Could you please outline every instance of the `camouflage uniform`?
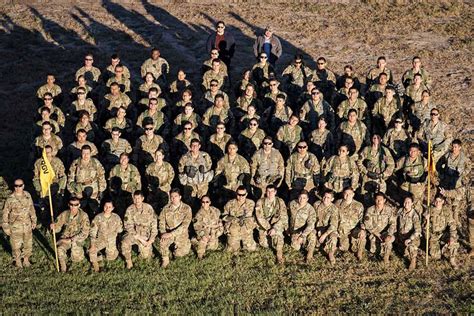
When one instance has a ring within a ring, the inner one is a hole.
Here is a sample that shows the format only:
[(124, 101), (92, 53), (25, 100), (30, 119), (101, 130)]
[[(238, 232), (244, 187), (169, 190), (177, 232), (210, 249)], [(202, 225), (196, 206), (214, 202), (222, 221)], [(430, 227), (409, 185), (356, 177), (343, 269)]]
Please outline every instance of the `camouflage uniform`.
[(132, 148), (130, 144), (126, 139), (121, 138), (120, 137), (116, 143), (112, 138), (104, 141), (101, 147), (101, 152), (104, 157), (104, 162), (106, 166), (110, 164), (113, 165), (119, 162), (120, 156), (123, 152), (129, 154), (132, 152)]
[(301, 121), (309, 124), (310, 130), (313, 130), (317, 128), (317, 124), (319, 117), (323, 117), (326, 119), (329, 129), (334, 130), (336, 127), (335, 118), (335, 114), (333, 109), (329, 103), (327, 103), (321, 96), (319, 103), (315, 104), (313, 100), (311, 99), (305, 102), (301, 108), (299, 116)]
[(239, 176), (244, 175), (250, 175), (250, 168), (249, 164), (245, 158), (237, 154), (235, 158), (232, 161), (227, 153), (223, 158), (222, 157), (217, 164), (215, 172), (216, 176), (222, 174), (224, 177), (225, 175), (226, 183), (223, 187), (234, 192), (239, 186), (243, 184), (243, 180), (239, 180)]
[[(63, 163), (60, 159), (56, 157), (52, 157), (49, 161), (53, 170), (55, 174), (52, 184), (57, 184), (59, 190), (65, 190), (67, 182), (67, 177), (65, 172), (65, 168)], [(43, 158), (39, 158), (34, 165), (34, 173), (33, 184), (37, 193), (42, 191), (41, 187), (40, 178), (41, 166), (43, 162)]]
[(388, 82), (392, 82), (393, 80), (393, 75), (391, 70), (385, 67), (384, 69), (380, 69), (379, 67), (375, 67), (371, 69), (370, 70), (367, 75), (367, 78), (369, 82), (377, 82), (378, 78), (381, 73), (386, 73)]
[(49, 139), (45, 139), (42, 135), (35, 138), (34, 145), (37, 151), (37, 154), (40, 155), (42, 151), (42, 150), (46, 145), (50, 145), (52, 148), (52, 152), (53, 156), (56, 156), (58, 152), (62, 149), (63, 145), (63, 143), (60, 137), (54, 134), (51, 134), (51, 136)]
[[(430, 214), (430, 229), (429, 252), (431, 257), (435, 259), (441, 259), (442, 255), (449, 259), (453, 259), (457, 256), (457, 252), (460, 246), (458, 241), (457, 230), (457, 226), (450, 207), (444, 205), (439, 209), (435, 207), (431, 207)], [(426, 228), (426, 216), (430, 213), (426, 212), (424, 223)], [(444, 241), (444, 246), (440, 247)], [(450, 239), (452, 242), (448, 242)]]
[(411, 84), (406, 88), (405, 95), (407, 97), (414, 103), (418, 102), (422, 100), (422, 92), (429, 89), (423, 84), (420, 84), (419, 87), (414, 86), (416, 85)]
[(170, 203), (165, 206), (161, 212), (159, 218), (159, 231), (162, 236), (165, 233), (171, 234), (171, 237), (164, 240), (162, 238), (160, 245), (160, 253), (164, 261), (169, 260), (170, 250), (170, 246), (174, 244), (174, 257), (181, 257), (187, 255), (191, 248), (191, 243), (189, 237), (188, 229), (192, 219), (192, 211), (190, 206), (181, 202), (177, 207)]
[(249, 160), (255, 152), (257, 150), (260, 148), (262, 142), (266, 135), (264, 131), (258, 127), (253, 134), (249, 128), (247, 128), (243, 131), (242, 131), (238, 137), (239, 143), (239, 147), (243, 155)]
[(130, 90), (131, 83), (129, 79), (124, 76), (122, 76), (122, 78), (120, 80), (115, 77), (115, 75), (112, 76), (112, 77), (107, 80), (106, 85), (109, 88), (112, 83), (116, 83), (119, 84), (122, 93), (125, 93), (130, 92), (131, 88)]
[(420, 129), (417, 134), (417, 138), (422, 142), (422, 148), (427, 148), (429, 139), (432, 143), (433, 155), (433, 160), (435, 164), (448, 150), (453, 138), (450, 130), (450, 126), (444, 122), (440, 121), (435, 125), (431, 120), (427, 120), (422, 124)]
[(158, 189), (164, 192), (168, 193), (171, 189), (171, 184), (174, 178), (175, 173), (172, 166), (167, 162), (164, 161), (162, 165), (158, 166), (155, 161), (149, 165), (146, 170), (146, 176), (148, 180), (149, 190), (152, 192)]
[(296, 127), (291, 128), (289, 124), (284, 124), (286, 125), (281, 126), (278, 131), (276, 137), (279, 141), (285, 144), (288, 148), (290, 153), (292, 152), (302, 137), (302, 128), (298, 125), (294, 126)]
[(292, 154), (287, 162), (285, 173), (285, 180), (288, 188), (293, 189), (299, 191), (303, 189), (310, 191), (316, 187), (319, 184), (321, 171), (320, 165), (317, 158), (314, 154), (308, 152), (303, 156), (296, 152)]
[(324, 130), (315, 129), (311, 134), (309, 138), (310, 138), (310, 150), (319, 158), (317, 159), (321, 161), (323, 158), (328, 159), (334, 154), (334, 150), (336, 146), (334, 136), (332, 132), (326, 129)]
[(209, 147), (208, 151), (211, 156), (214, 160), (215, 161), (223, 157), (224, 153), (225, 152), (227, 143), (233, 138), (230, 134), (225, 133), (221, 136), (218, 136), (216, 132), (215, 134), (211, 135), (209, 139)]
[(278, 187), (280, 186), (283, 180), (285, 170), (283, 158), (278, 150), (272, 148), (269, 154), (266, 154), (263, 149), (258, 150), (253, 156), (251, 160), (251, 184), (263, 191), (265, 190), (268, 184), (274, 184)]
[[(198, 242), (197, 247), (197, 253), (198, 257), (202, 258), (207, 250), (217, 250), (219, 241), (219, 237), (223, 234), (224, 230), (222, 222), (220, 218), (220, 211), (217, 207), (210, 206), (207, 210), (203, 208), (199, 209), (193, 221), (193, 226), (196, 233), (197, 238)], [(203, 239), (203, 237), (208, 237), (208, 240)]]
[(108, 218), (104, 213), (100, 213), (92, 220), (90, 232), (91, 246), (89, 253), (91, 263), (98, 262), (98, 253), (105, 248), (106, 250), (106, 256), (107, 260), (112, 261), (118, 257), (119, 253), (117, 249), (117, 237), (123, 230), (123, 225), (122, 221), (118, 215), (112, 212)]
[(72, 108), (76, 113), (84, 110), (88, 112), (90, 116), (90, 120), (93, 121), (96, 119), (95, 114), (97, 113), (97, 109), (93, 102), (93, 100), (89, 98), (86, 98), (83, 104), (80, 104), (78, 100), (73, 101), (71, 105)]
[(360, 230), (357, 226), (361, 223), (364, 213), (364, 208), (363, 204), (353, 199), (352, 199), (351, 203), (347, 203), (343, 198), (335, 202), (336, 207), (339, 209), (339, 217), (338, 230), (337, 228), (339, 239), (339, 249), (342, 251), (348, 251), (352, 244), (352, 251), (357, 252), (359, 248), (359, 241), (358, 239)]
[[(259, 240), (259, 244), (266, 249), (268, 246), (268, 238), (270, 238), (272, 247), (276, 250), (278, 260), (282, 259), (283, 254), (284, 238), (283, 234), (288, 228), (288, 211), (284, 201), (280, 198), (276, 196), (272, 202), (268, 197), (263, 197), (257, 201), (255, 209), (255, 214), (257, 225)], [(267, 236), (268, 232), (273, 229), (276, 232), (273, 236)]]
[[(64, 127), (65, 126), (66, 118), (62, 110), (58, 107), (53, 105), (50, 107), (46, 106), (43, 106), (49, 108), (50, 112), (50, 118), (54, 120), (62, 127)], [(37, 114), (41, 114), (41, 111), (42, 107), (40, 107), (37, 112), (39, 113)]]
[[(211, 170), (212, 164), (211, 158), (206, 152), (200, 151), (195, 159), (190, 151), (180, 158), (178, 167), (179, 173), (179, 179), (182, 185), (185, 186), (185, 190), (191, 190), (190, 194), (192, 197), (196, 197), (200, 198), (207, 193), (209, 183), (212, 179), (214, 174), (213, 170)], [(194, 170), (188, 174), (185, 171), (185, 167), (189, 168)], [(201, 165), (204, 166), (204, 171), (203, 173), (198, 170)]]
[(361, 191), (361, 195), (366, 195), (367, 198), (375, 192), (386, 192), (387, 186), (385, 181), (393, 174), (395, 165), (394, 160), (388, 148), (380, 144), (376, 151), (373, 149), (372, 145), (365, 147), (359, 155), (358, 164), (359, 171), (362, 176)]
[[(131, 75), (130, 76), (130, 71), (127, 66), (123, 65), (122, 64), (123, 70), (123, 74), (122, 72), (123, 77), (130, 79)], [(115, 67), (117, 66), (114, 66), (111, 64), (107, 66), (106, 71), (107, 72), (110, 74), (114, 74), (115, 72)]]
[(396, 98), (394, 97), (388, 104), (386, 96), (378, 99), (373, 108), (372, 113), (373, 117), (381, 122), (385, 123), (383, 131), (388, 127), (394, 115), (398, 111), (400, 107)]
[(150, 110), (145, 110), (144, 112), (140, 114), (137, 120), (137, 126), (142, 127), (143, 127), (143, 122), (145, 118), (149, 118), (153, 119), (154, 130), (156, 131), (159, 130), (164, 123), (165, 121), (165, 117), (163, 113), (161, 111), (157, 110), (152, 114), (151, 115)]
[(422, 83), (429, 89), (431, 85), (432, 81), (429, 74), (424, 68), (420, 68), (418, 72), (416, 72), (412, 69), (407, 70), (403, 75), (402, 78), (402, 82), (405, 87), (406, 87), (412, 83), (415, 74), (420, 74), (422, 77)]
[(36, 94), (38, 98), (43, 99), (45, 93), (51, 93), (53, 98), (59, 95), (62, 91), (59, 85), (54, 84), (51, 86), (47, 85), (49, 84), (44, 84), (37, 90), (37, 94)]
[[(410, 266), (410, 270), (415, 268), (414, 265), (416, 262), (417, 255), (420, 244), (420, 240), (422, 233), (421, 223), (420, 216), (413, 206), (408, 212), (405, 208), (400, 208), (398, 212), (397, 221), (398, 227), (397, 238), (397, 242), (405, 249), (404, 254), (411, 262)], [(410, 243), (405, 247), (405, 241), (410, 240)]]
[(92, 189), (91, 199), (97, 199), (100, 193), (105, 191), (107, 184), (105, 178), (105, 170), (99, 161), (94, 158), (90, 158), (90, 161), (86, 164), (81, 158), (77, 158), (72, 164), (69, 170), (68, 181), (67, 187), (72, 196), (82, 198), (85, 190), (89, 188)]
[(256, 223), (254, 215), (255, 202), (247, 198), (241, 206), (236, 198), (226, 203), (223, 213), (224, 231), (227, 236), (228, 250), (234, 252), (239, 251), (241, 241), (244, 250), (255, 251), (256, 249), (256, 243), (253, 237), (253, 232), (256, 227)]
[[(50, 119), (48, 120), (40, 120), (36, 122), (36, 125), (34, 131), (34, 135), (39, 134), (41, 133), (42, 125), (45, 122), (49, 122), (52, 126), (52, 132), (57, 135), (60, 133), (61, 129), (59, 125), (56, 120)], [(36, 133), (36, 130), (38, 130), (38, 133)]]
[[(203, 69), (211, 70), (212, 68), (212, 62), (214, 58), (211, 58), (203, 62)], [(223, 62), (221, 62), (220, 65), (220, 71), (224, 73), (226, 75), (228, 74), (228, 70), (227, 65)]]
[[(316, 244), (316, 235), (315, 231), (316, 213), (313, 207), (308, 203), (302, 208), (297, 201), (292, 201), (289, 205), (290, 220), (289, 223), (289, 232), (291, 240), (291, 246), (296, 250), (300, 250), (301, 247), (305, 247), (307, 251), (307, 258), (311, 260)], [(298, 240), (301, 236), (302, 242)]]
[(227, 74), (225, 73), (220, 69), (218, 73), (215, 73), (214, 70), (209, 70), (204, 74), (202, 84), (206, 90), (210, 90), (210, 85), (212, 80), (217, 80), (219, 89), (225, 89), (227, 84)]
[(92, 65), (91, 69), (88, 69), (84, 66), (77, 70), (77, 71), (75, 75), (75, 80), (77, 81), (79, 76), (84, 75), (82, 76), (89, 77), (85, 74), (89, 73), (92, 75), (92, 79), (96, 84), (101, 74), (101, 71), (97, 68), (93, 66)]
[(292, 64), (288, 66), (287, 66), (283, 72), (282, 75), (283, 76), (287, 75), (290, 78), (291, 84), (295, 85), (301, 88), (303, 88), (306, 83), (306, 81), (310, 80), (312, 78), (313, 72), (309, 67), (302, 65), (299, 68)]
[(137, 165), (145, 167), (149, 165), (149, 164), (153, 162), (153, 157), (156, 151), (164, 142), (163, 138), (159, 135), (153, 134), (153, 136), (150, 140), (146, 135), (139, 136), (141, 137), (136, 141), (135, 146), (133, 151), (134, 155), (134, 161), (136, 161)]
[(405, 129), (396, 130), (395, 128), (390, 128), (385, 134), (383, 138), (383, 142), (387, 147), (391, 149), (394, 159), (398, 160), (400, 158), (404, 156), (408, 153), (408, 148), (410, 137)]
[(117, 109), (122, 106), (126, 109), (128, 109), (128, 107), (131, 103), (131, 99), (125, 94), (121, 92), (117, 95), (113, 95), (110, 93), (105, 95), (104, 97), (104, 101), (105, 103), (103, 108), (105, 108), (109, 111), (112, 111), (113, 109)]
[(339, 209), (332, 203), (326, 206), (322, 201), (317, 201), (313, 206), (315, 210), (316, 216), (316, 221), (315, 225), (316, 231), (316, 247), (322, 246), (319, 243), (319, 239), (323, 234), (327, 234), (324, 246), (324, 250), (331, 258), (334, 254), (337, 249), (338, 233), (338, 226), (340, 214), (339, 213)]
[(389, 256), (391, 252), (393, 240), (382, 241), (387, 237), (393, 237), (397, 229), (397, 219), (395, 211), (387, 202), (381, 210), (377, 210), (376, 206), (373, 206), (368, 209), (364, 217), (361, 227), (362, 229), (359, 240), (359, 245), (358, 254), (364, 251), (367, 239), (366, 236), (368, 237), (370, 244), (370, 252), (375, 253), (377, 249), (377, 244), (380, 243), (380, 254), (384, 256), (384, 261), (388, 261)]
[(137, 168), (132, 164), (128, 164), (126, 169), (124, 171), (121, 164), (116, 164), (111, 170), (109, 176), (109, 181), (116, 177), (121, 179), (121, 189), (131, 194), (137, 190), (141, 190), (141, 177), (139, 172)]
[(233, 116), (231, 112), (228, 108), (223, 107), (219, 109), (217, 107), (213, 106), (206, 110), (206, 111), (203, 116), (202, 121), (203, 124), (209, 127), (215, 128), (219, 122), (230, 123), (232, 122)]
[(36, 225), (37, 220), (33, 203), (31, 196), (28, 192), (24, 191), (20, 197), (14, 193), (9, 196), (5, 202), (2, 218), (2, 227), (4, 231), (10, 238), (13, 258), (18, 266), (21, 266), (21, 259), (27, 260), (32, 254), (32, 230)]
[[(82, 209), (78, 209), (78, 213), (74, 216), (72, 215), (70, 210), (66, 210), (59, 215), (55, 224), (55, 231), (59, 232), (62, 230), (60, 239), (57, 242), (57, 247), (58, 257), (62, 272), (66, 270), (67, 250), (71, 249), (71, 260), (74, 262), (78, 262), (84, 260), (84, 243), (89, 235), (90, 229), (90, 222), (87, 214)], [(64, 229), (62, 231), (63, 225)]]
[(403, 181), (401, 185), (400, 184), (400, 189), (406, 193), (407, 192), (413, 194), (415, 204), (416, 203), (421, 203), (423, 199), (425, 187), (425, 177), (426, 163), (424, 158), (421, 155), (412, 161), (408, 156), (403, 157), (398, 160), (397, 164), (396, 169), (401, 171)]
[(174, 145), (172, 149), (177, 155), (183, 154), (188, 152), (190, 149), (191, 140), (195, 138), (201, 140), (201, 139), (200, 135), (193, 131), (192, 131), (190, 135), (188, 136), (183, 132), (179, 133), (174, 139), (175, 144)]
[(339, 125), (338, 136), (338, 144), (347, 144), (349, 148), (351, 155), (358, 152), (362, 147), (362, 145), (370, 143), (369, 138), (369, 133), (365, 124), (358, 119), (353, 126), (347, 121), (343, 122)]
[(410, 126), (414, 131), (418, 131), (422, 123), (426, 122), (425, 121), (430, 119), (430, 114), (432, 109), (436, 107), (435, 105), (430, 102), (426, 103), (426, 104), (421, 101), (420, 101), (413, 104), (411, 113), (409, 113), (410, 121)]
[(157, 218), (154, 210), (151, 205), (144, 203), (140, 209), (134, 204), (128, 207), (125, 213), (124, 222), (125, 234), (122, 239), (121, 250), (122, 248), (122, 254), (128, 262), (131, 262), (131, 253), (133, 245), (138, 245), (139, 251), (141, 257), (147, 259), (152, 257), (152, 245), (145, 245), (143, 242), (154, 241), (158, 233), (158, 227)]
[(339, 118), (343, 120), (347, 118), (349, 110), (353, 109), (357, 110), (357, 113), (359, 120), (363, 120), (367, 118), (368, 117), (367, 108), (368, 110), (367, 104), (365, 101), (360, 98), (357, 98), (353, 105), (349, 99), (345, 100), (339, 104), (337, 111), (337, 114)]
[(151, 58), (147, 59), (142, 65), (140, 70), (141, 74), (141, 77), (144, 78), (147, 72), (148, 72), (152, 73), (155, 79), (157, 79), (162, 75), (164, 70), (165, 74), (169, 73), (170, 66), (166, 59), (165, 58), (159, 57), (156, 61)]
[(323, 175), (326, 180), (324, 184), (327, 188), (332, 190), (337, 193), (342, 192), (346, 187), (351, 187), (355, 190), (359, 184), (359, 172), (356, 163), (353, 158), (348, 156), (343, 159), (337, 155), (333, 155), (327, 162), (322, 162), (322, 171)]
[(122, 133), (127, 132), (132, 130), (131, 122), (129, 119), (125, 118), (120, 122), (118, 118), (114, 117), (107, 120), (105, 125), (104, 128), (108, 133), (111, 133), (114, 127), (118, 127), (121, 131)]

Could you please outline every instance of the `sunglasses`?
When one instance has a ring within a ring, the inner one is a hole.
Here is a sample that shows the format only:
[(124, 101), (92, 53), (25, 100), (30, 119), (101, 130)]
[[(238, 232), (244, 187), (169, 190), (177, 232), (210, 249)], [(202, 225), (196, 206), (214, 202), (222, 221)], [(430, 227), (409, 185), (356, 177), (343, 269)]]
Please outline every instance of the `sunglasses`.
[(271, 145), (274, 143), (270, 142), (264, 142), (263, 145)]
[(251, 124), (248, 125), (250, 126), (257, 126), (259, 125), (255, 123), (251, 123)]
[(144, 129), (147, 131), (153, 130), (153, 127), (149, 127)]
[(308, 147), (306, 146), (297, 146), (298, 149), (305, 149)]
[(184, 130), (191, 130), (193, 128), (184, 128)]
[(14, 184), (14, 187), (21, 187), (25, 184)]
[(76, 207), (80, 206), (79, 205), (79, 203), (69, 203), (69, 206)]
[(89, 61), (93, 61), (93, 59), (91, 58), (87, 58), (84, 60)]
[(267, 56), (260, 56), (260, 59), (267, 59)]
[(212, 84), (209, 86), (213, 87), (217, 87), (219, 85), (215, 84)]
[(440, 114), (438, 113), (430, 113), (431, 116), (437, 116)]
[(76, 94), (80, 95), (84, 95), (86, 93), (84, 92), (79, 92)]
[(237, 196), (245, 196), (248, 194), (246, 193), (237, 193)]
[(396, 124), (402, 124), (404, 122), (400, 121), (395, 121)]

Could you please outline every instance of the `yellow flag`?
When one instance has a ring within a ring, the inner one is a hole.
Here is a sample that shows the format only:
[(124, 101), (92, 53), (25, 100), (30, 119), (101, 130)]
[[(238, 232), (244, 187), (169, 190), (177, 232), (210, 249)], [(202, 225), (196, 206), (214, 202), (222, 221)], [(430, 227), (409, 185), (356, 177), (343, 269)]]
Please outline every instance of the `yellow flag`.
[(45, 149), (43, 147), (42, 158), (40, 165), (40, 180), (42, 192), (42, 197), (46, 197), (48, 195), (49, 187), (53, 181), (54, 177), (55, 177), (55, 173), (47, 157)]

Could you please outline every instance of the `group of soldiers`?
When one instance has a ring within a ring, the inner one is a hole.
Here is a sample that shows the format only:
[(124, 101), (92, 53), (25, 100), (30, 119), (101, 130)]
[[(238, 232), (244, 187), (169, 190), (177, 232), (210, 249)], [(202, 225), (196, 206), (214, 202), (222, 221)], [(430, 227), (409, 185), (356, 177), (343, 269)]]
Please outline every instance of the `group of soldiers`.
[[(380, 56), (363, 81), (348, 64), (340, 76), (328, 70), (325, 57), (317, 58), (315, 71), (305, 64), (303, 56), (298, 54), (280, 75), (275, 71), (280, 51), (270, 26), (254, 46), (257, 62), (235, 82), (230, 81), (231, 55), (222, 30), (226, 24), (218, 21), (216, 35), (208, 44), (209, 57), (202, 65), (202, 80), (198, 86), (190, 82), (184, 69), (178, 69), (175, 81), (169, 81), (170, 65), (157, 48), (151, 49), (151, 56), (140, 67), (140, 79), (132, 80), (130, 71), (115, 53), (104, 72), (94, 66), (94, 56), (87, 53), (82, 67), (75, 74), (75, 85), (68, 95), (57, 85), (53, 74), (47, 74), (46, 83), (36, 91), (39, 102), (31, 160), (34, 169), (33, 184), (38, 197), (36, 209), (22, 179), (15, 179), (13, 193), (7, 196), (3, 210), (2, 229), (10, 237), (15, 265), (29, 267), (32, 253), (32, 231), (39, 222), (60, 234), (57, 246), (60, 270), (67, 271), (68, 251), (73, 262), (84, 260), (86, 247), (93, 271), (99, 271), (103, 250), (107, 260), (115, 260), (121, 253), (129, 270), (133, 267), (132, 248), (136, 244), (141, 258), (152, 258), (154, 244), (158, 245), (163, 268), (168, 266), (171, 258), (185, 256), (193, 249), (201, 260), (207, 251), (218, 249), (220, 240), (230, 252), (257, 250), (258, 246), (275, 250), (277, 263), (284, 263), (284, 243), (297, 250), (303, 249), (308, 262), (319, 249), (333, 265), (338, 252), (353, 251), (359, 260), (364, 259), (368, 239), (370, 252), (379, 254), (388, 265), (393, 248), (409, 259), (409, 270), (415, 269), (421, 243), (429, 242), (429, 256), (435, 259), (446, 257), (455, 269), (459, 246), (459, 232), (467, 207), (471, 167), (460, 140), (453, 137), (450, 126), (442, 120), (440, 109), (431, 100), (432, 79), (416, 56), (398, 86), (385, 58)], [(41, 194), (40, 172), (45, 158), (51, 163), (55, 177), (48, 196)], [(63, 209), (67, 200), (68, 208), (51, 221), (49, 214), (49, 194), (55, 211)], [(428, 142), (433, 145), (433, 171), (427, 164)], [(474, 220), (469, 212), (471, 255), (474, 242)], [(428, 175), (432, 186), (433, 198), (426, 195)], [(428, 241), (425, 231), (428, 224), (430, 233)], [(140, 80), (138, 88), (132, 85)]]

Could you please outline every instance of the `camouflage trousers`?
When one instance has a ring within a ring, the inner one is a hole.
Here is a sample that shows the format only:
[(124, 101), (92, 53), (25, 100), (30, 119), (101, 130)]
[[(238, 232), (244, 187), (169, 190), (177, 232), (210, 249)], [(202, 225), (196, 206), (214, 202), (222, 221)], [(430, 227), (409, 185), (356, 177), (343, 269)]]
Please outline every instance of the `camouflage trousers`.
[(191, 247), (191, 243), (187, 232), (181, 235), (171, 237), (160, 243), (160, 253), (163, 258), (169, 258), (170, 254), (170, 246), (174, 246), (173, 256), (178, 257), (182, 257), (187, 255), (190, 251)]
[(258, 238), (260, 246), (267, 248), (269, 247), (269, 240), (271, 244), (271, 247), (278, 251), (282, 251), (283, 249), (284, 243), (284, 239), (283, 232), (281, 232), (277, 231), (273, 236), (269, 236), (267, 235), (267, 231), (260, 228), (258, 230)]
[[(313, 229), (308, 235), (304, 236), (303, 236), (299, 234), (295, 234), (291, 235), (291, 247), (294, 249), (299, 251), (302, 247), (306, 249), (308, 252), (314, 250), (314, 249), (316, 245), (316, 233)], [(301, 236), (303, 240), (299, 242), (299, 240), (300, 235)]]
[(369, 241), (369, 247), (370, 245), (369, 251), (374, 254), (379, 251), (380, 255), (384, 255), (386, 251), (391, 251), (393, 245), (393, 241), (384, 241), (388, 235), (385, 231), (380, 234), (380, 238), (372, 233), (364, 231), (366, 230), (361, 230), (359, 236), (359, 248), (365, 249), (367, 238)]
[(357, 252), (360, 246), (359, 240), (360, 228), (357, 227), (347, 232), (342, 230), (338, 232), (339, 244), (339, 249), (342, 251), (348, 251), (350, 248), (353, 252)]
[(20, 258), (30, 257), (32, 254), (32, 233), (31, 224), (29, 223), (27, 224), (13, 224), (10, 228), (10, 241), (12, 249), (12, 254), (15, 261), (22, 259)]
[(419, 237), (414, 238), (408, 245), (408, 246), (405, 245), (405, 241), (409, 239), (411, 235), (412, 234), (399, 234), (396, 239), (396, 241), (397, 245), (404, 249), (404, 256), (411, 260), (416, 258), (417, 256), (419, 247), (421, 242)]
[(338, 234), (337, 232), (333, 232), (329, 234), (323, 242), (323, 244), (322, 245), (319, 241), (319, 237), (324, 233), (325, 233), (326, 229), (318, 230), (317, 228), (316, 239), (316, 247), (320, 247), (323, 246), (324, 253), (325, 252), (329, 254), (329, 253), (333, 253), (337, 250)]
[[(458, 241), (454, 239), (454, 242), (450, 244), (449, 242), (445, 242), (443, 241), (450, 238), (445, 238), (445, 234), (441, 233), (431, 233), (429, 244), (429, 250), (430, 256), (434, 259), (439, 259), (443, 256), (447, 258), (454, 258), (457, 256), (457, 252), (460, 246)], [(441, 247), (442, 242), (445, 244)]]
[(229, 225), (227, 229), (227, 242), (228, 250), (234, 252), (240, 251), (241, 245), (242, 242), (242, 249), (250, 251), (255, 251), (257, 245), (254, 239), (253, 234), (254, 227), (252, 226), (248, 227), (245, 223), (242, 227), (239, 223), (235, 222)]
[[(139, 253), (141, 258), (147, 259), (152, 257), (152, 245), (147, 246), (145, 245), (139, 240), (132, 235), (131, 234), (127, 234), (123, 237), (121, 245), (122, 254), (125, 258), (127, 260), (131, 260), (131, 256), (132, 246), (134, 245), (138, 245)], [(148, 239), (146, 238), (144, 237), (144, 239)]]
[[(425, 190), (425, 184), (423, 183), (414, 183), (404, 182), (400, 187), (402, 195), (401, 198), (403, 199), (410, 193), (413, 195), (415, 204), (419, 205), (423, 202)], [(403, 200), (401, 200), (402, 202), (403, 204)]]
[(218, 229), (220, 230), (216, 230), (209, 235), (209, 239), (207, 240), (203, 239), (202, 237), (198, 239), (197, 248), (197, 254), (201, 256), (205, 254), (206, 250), (217, 250), (219, 242), (219, 238), (223, 233), (223, 229)]
[(119, 253), (116, 244), (116, 238), (111, 238), (113, 239), (99, 239), (94, 242), (94, 248), (92, 247), (92, 243), (89, 252), (89, 257), (91, 262), (97, 262), (98, 260), (98, 253), (104, 249), (105, 249), (106, 257), (107, 260), (112, 261), (116, 259), (118, 257)]
[(65, 262), (67, 259), (67, 251), (71, 249), (71, 260), (74, 262), (79, 262), (83, 260), (84, 258), (84, 253), (83, 242), (81, 241), (74, 241), (62, 239), (60, 239), (57, 243), (58, 258), (60, 262)]

